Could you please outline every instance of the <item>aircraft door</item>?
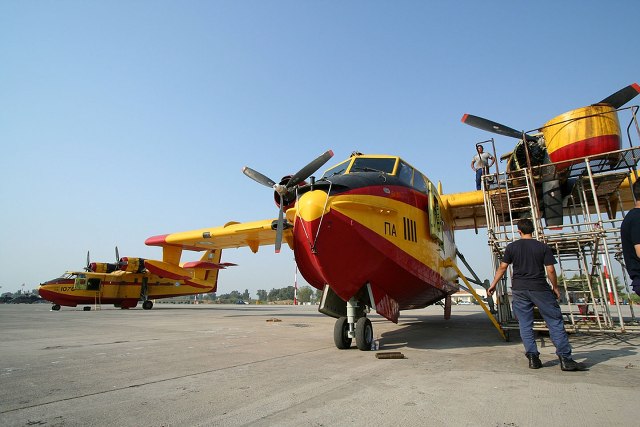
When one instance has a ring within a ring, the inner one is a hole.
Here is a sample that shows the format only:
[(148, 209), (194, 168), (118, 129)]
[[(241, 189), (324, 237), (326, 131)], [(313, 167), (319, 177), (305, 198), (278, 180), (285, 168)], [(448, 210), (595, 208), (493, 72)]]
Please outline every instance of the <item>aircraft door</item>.
[(101, 278), (88, 278), (83, 274), (77, 276), (74, 281), (74, 289), (79, 290), (98, 291), (100, 288)]
[(429, 227), (431, 238), (439, 245), (441, 249), (444, 249), (444, 236), (440, 203), (436, 190), (430, 182), (428, 187), (428, 198), (429, 202), (428, 205)]
[(74, 290), (86, 290), (87, 288), (87, 280), (85, 275), (79, 275), (75, 278), (74, 283)]

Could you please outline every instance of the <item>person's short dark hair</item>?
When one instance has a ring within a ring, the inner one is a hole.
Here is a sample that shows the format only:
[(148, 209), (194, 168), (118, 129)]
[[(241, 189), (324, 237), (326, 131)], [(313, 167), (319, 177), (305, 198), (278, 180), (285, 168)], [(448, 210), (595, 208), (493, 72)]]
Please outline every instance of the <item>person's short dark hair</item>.
[(522, 232), (524, 234), (532, 234), (535, 228), (531, 219), (526, 218), (518, 221), (518, 230)]
[(634, 182), (632, 189), (634, 197), (636, 201), (640, 201), (640, 178)]

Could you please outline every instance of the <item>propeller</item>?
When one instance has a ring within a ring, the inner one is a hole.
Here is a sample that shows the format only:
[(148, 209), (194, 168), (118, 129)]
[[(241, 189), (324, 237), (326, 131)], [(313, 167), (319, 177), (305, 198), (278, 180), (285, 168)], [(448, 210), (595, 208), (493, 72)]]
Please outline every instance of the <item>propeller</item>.
[(640, 86), (636, 83), (634, 83), (618, 91), (599, 102), (598, 104), (607, 104), (611, 106), (616, 109), (620, 108), (640, 93)]
[[(468, 114), (464, 114), (461, 121), (466, 124), (486, 131), (513, 138), (521, 139), (524, 133), (496, 122), (476, 116)], [(640, 85), (634, 83), (608, 96), (597, 104), (605, 104), (617, 109), (621, 107), (635, 97), (640, 93)], [(538, 140), (535, 137), (525, 134), (526, 141), (534, 142)]]
[(90, 254), (88, 250), (87, 252), (86, 263), (86, 267), (85, 265), (84, 270), (88, 272), (91, 271), (90, 264)]
[(333, 150), (328, 150), (309, 163), (292, 176), (285, 184), (278, 184), (274, 181), (261, 173), (254, 170), (246, 166), (241, 170), (245, 175), (262, 185), (272, 188), (279, 196), (280, 201), (279, 206), (279, 211), (276, 232), (275, 252), (279, 253), (281, 248), (284, 222), (284, 198), (294, 187), (302, 182), (310, 176), (329, 160), (333, 155)]
[[(466, 124), (483, 130), (501, 135), (518, 139), (522, 139), (523, 133), (514, 129), (496, 122), (476, 116), (468, 114), (464, 114), (461, 121)], [(538, 138), (525, 134), (524, 134), (527, 141), (536, 142)]]

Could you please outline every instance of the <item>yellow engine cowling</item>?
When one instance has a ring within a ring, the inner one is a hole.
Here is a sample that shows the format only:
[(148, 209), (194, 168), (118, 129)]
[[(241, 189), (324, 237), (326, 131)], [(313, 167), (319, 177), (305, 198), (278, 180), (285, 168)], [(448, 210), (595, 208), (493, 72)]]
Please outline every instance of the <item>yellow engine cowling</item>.
[(619, 150), (621, 146), (620, 129), (616, 110), (608, 105), (594, 105), (576, 109), (560, 115), (547, 122), (541, 129), (544, 136), (549, 157), (553, 163), (559, 163), (559, 167), (569, 167), (569, 160), (590, 156), (594, 156), (613, 151)]
[(101, 273), (106, 274), (111, 273), (117, 270), (118, 268), (117, 264), (109, 263), (98, 263), (94, 262), (89, 264), (88, 269), (89, 271), (97, 273)]
[(128, 272), (137, 273), (142, 273), (145, 269), (145, 259), (141, 258), (124, 257), (120, 259), (120, 270)]

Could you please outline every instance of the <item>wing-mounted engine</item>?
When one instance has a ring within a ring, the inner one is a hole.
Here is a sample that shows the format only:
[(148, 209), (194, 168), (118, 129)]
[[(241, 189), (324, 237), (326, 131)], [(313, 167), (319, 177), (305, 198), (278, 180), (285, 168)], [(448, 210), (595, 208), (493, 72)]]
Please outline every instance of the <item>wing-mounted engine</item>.
[(88, 272), (92, 272), (104, 274), (108, 274), (118, 270), (119, 266), (119, 261), (117, 247), (116, 248), (116, 263), (92, 262), (90, 260), (90, 252), (87, 250), (86, 265), (83, 269)]
[(136, 273), (140, 273), (144, 272), (145, 268), (145, 259), (142, 258), (124, 257), (119, 259), (119, 269), (126, 272)]
[(118, 265), (113, 263), (90, 262), (85, 269), (86, 271), (106, 274), (111, 273), (118, 270)]
[[(299, 182), (299, 183), (291, 187), (288, 186), (289, 182), (290, 182), (293, 175), (287, 175), (280, 180), (279, 185), (287, 189), (287, 191), (282, 197), (283, 209), (286, 213), (286, 211), (294, 206), (296, 201), (296, 187), (301, 187), (307, 185), (306, 181)], [(279, 192), (274, 190), (274, 199), (276, 206), (280, 208), (281, 200)]]
[(276, 224), (276, 236), (275, 249), (276, 253), (280, 252), (281, 245), (284, 226), (284, 211), (295, 202), (295, 187), (299, 185), (305, 185), (304, 180), (308, 178), (333, 156), (333, 152), (328, 150), (305, 166), (295, 174), (289, 177), (284, 177), (280, 184), (276, 184), (273, 180), (259, 172), (246, 166), (242, 169), (243, 173), (255, 181), (274, 190), (274, 195), (276, 203), (279, 208), (279, 215)]

